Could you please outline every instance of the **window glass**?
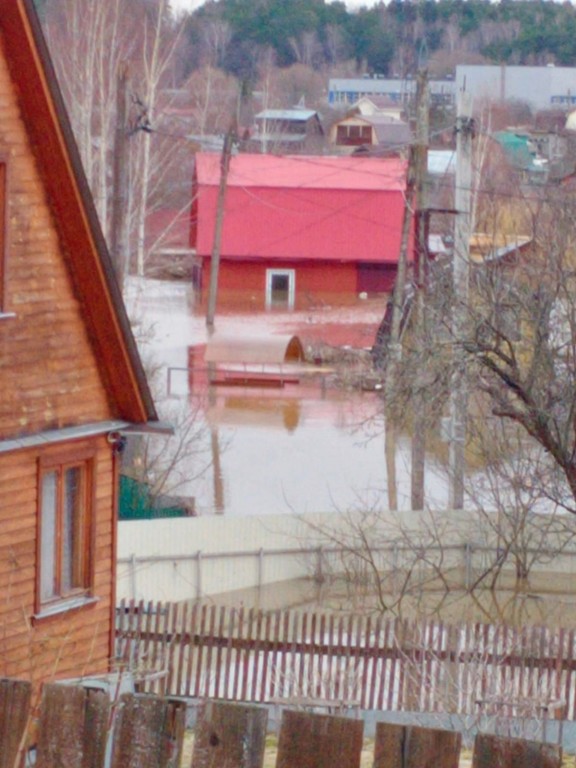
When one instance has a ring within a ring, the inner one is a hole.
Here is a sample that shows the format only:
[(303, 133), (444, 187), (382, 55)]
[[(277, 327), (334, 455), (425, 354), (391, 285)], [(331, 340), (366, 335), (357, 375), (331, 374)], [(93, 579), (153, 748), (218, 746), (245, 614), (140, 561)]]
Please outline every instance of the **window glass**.
[(56, 495), (57, 483), (57, 474), (54, 470), (43, 474), (42, 478), (41, 495), (42, 504), (41, 511), (41, 571), (40, 588), (41, 600), (45, 601), (54, 597), (56, 590), (56, 546), (57, 542), (56, 527), (56, 519), (57, 499)]
[(74, 588), (83, 587), (82, 573), (83, 551), (82, 518), (81, 467), (72, 467), (66, 469), (64, 473), (64, 496), (62, 522), (62, 590), (64, 594)]

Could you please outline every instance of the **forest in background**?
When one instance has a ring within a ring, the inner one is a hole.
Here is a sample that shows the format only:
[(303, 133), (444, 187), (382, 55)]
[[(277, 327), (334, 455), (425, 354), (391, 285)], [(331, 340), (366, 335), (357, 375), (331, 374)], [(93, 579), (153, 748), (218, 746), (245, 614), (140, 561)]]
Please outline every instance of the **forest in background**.
[[(496, 3), (485, 0), (422, 0), (415, 2), (400, 0), (354, 11), (348, 10), (343, 2), (316, 0), (209, 0), (184, 18), (186, 48), (181, 63), (185, 75), (208, 63), (247, 82), (257, 79), (261, 60), (271, 56), (278, 67), (301, 64), (315, 68), (345, 68), (344, 74), (357, 72), (403, 77), (414, 74), (419, 65), (426, 64), (432, 75), (440, 77), (452, 74), (457, 63), (500, 63), (512, 65), (576, 65), (576, 9), (571, 3), (507, 0)], [(34, 0), (42, 15), (54, 4), (54, 0)], [(137, 5), (146, 5), (153, 9), (158, 3), (153, 0), (142, 0)]]
[[(576, 60), (576, 10), (571, 3), (535, 2), (501, 2), (450, 0), (412, 2), (396, 1), (352, 12), (341, 2), (329, 3), (319, 0), (210, 0), (187, 18), (187, 35), (191, 44), (189, 66), (194, 68), (216, 53), (215, 65), (238, 77), (253, 79), (258, 58), (268, 50), (273, 51), (276, 64), (283, 67), (298, 63), (314, 67), (332, 67), (352, 62), (360, 71), (403, 77), (414, 73), (420, 64), (426, 63), (434, 76), (452, 75), (456, 63), (492, 63), (575, 66)], [(214, 42), (217, 37), (219, 46), (214, 51)]]

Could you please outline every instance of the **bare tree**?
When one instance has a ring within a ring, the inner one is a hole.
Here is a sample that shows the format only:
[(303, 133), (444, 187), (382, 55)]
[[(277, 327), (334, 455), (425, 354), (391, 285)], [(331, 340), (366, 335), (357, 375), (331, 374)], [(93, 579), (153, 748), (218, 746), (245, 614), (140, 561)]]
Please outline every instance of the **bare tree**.
[(87, 0), (53, 0), (46, 6), (45, 31), (82, 158), (88, 182), (91, 188), (104, 232), (109, 235), (112, 192), (111, 177), (112, 157), (117, 118), (116, 95), (120, 66), (130, 62), (131, 109), (126, 129), (130, 150), (130, 192), (128, 209), (122, 214), (128, 217), (132, 250), (136, 252), (136, 268), (141, 275), (144, 271), (147, 218), (155, 201), (170, 192), (171, 174), (182, 165), (180, 157), (183, 135), (168, 136), (169, 131), (162, 130), (162, 113), (171, 105), (165, 94), (174, 87), (176, 52), (180, 42), (179, 28), (172, 21), (167, 0), (161, 0), (154, 8), (144, 1), (112, 0), (95, 4)]

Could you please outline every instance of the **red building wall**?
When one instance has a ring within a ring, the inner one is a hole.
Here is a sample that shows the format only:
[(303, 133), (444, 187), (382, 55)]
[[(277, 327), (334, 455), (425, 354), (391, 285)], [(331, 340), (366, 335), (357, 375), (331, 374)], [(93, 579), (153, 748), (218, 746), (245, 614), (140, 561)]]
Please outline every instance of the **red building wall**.
[[(314, 263), (283, 261), (275, 260), (268, 264), (251, 261), (236, 261), (224, 260), (220, 263), (218, 300), (221, 305), (257, 309), (264, 309), (266, 296), (266, 268), (272, 268), (276, 270), (295, 269), (295, 309), (304, 308), (318, 302), (338, 300), (342, 303), (353, 302), (357, 296), (358, 282), (356, 263)], [(205, 259), (202, 272), (202, 296), (204, 302), (207, 298), (210, 279), (210, 259)]]

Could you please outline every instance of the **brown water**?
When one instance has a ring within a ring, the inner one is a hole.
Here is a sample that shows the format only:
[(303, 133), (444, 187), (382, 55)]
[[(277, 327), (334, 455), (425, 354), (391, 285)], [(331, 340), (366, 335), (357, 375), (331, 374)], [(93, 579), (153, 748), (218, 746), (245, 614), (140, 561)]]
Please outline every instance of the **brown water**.
[[(204, 316), (194, 310), (189, 288), (179, 283), (144, 283), (131, 299), (131, 313), (142, 316), (141, 327), (152, 330), (150, 344), (155, 362), (161, 368), (160, 391), (165, 399), (170, 371), (170, 395), (165, 402), (169, 409), (191, 410), (198, 401), (203, 402), (199, 414), (206, 428), (201, 454), (197, 453), (185, 470), (186, 482), (178, 488), (178, 494), (194, 496), (199, 514), (242, 515), (341, 510), (362, 505), (387, 504), (387, 486), (381, 401), (376, 393), (343, 391), (325, 385), (326, 377), (321, 374), (272, 391), (249, 387), (217, 388), (210, 394), (195, 377), (192, 388), (187, 368), (190, 361), (190, 349), (206, 343), (207, 335)], [(359, 301), (350, 306), (309, 308), (306, 312), (216, 314), (216, 332), (237, 337), (296, 333), (308, 349), (320, 344), (366, 349), (372, 345), (383, 310), (384, 300)], [(409, 501), (409, 443), (401, 439), (398, 444), (397, 465), (400, 505)], [(440, 469), (432, 462), (427, 477), (428, 497), (443, 503), (446, 488)], [(207, 471), (197, 477), (203, 464), (209, 465)]]

